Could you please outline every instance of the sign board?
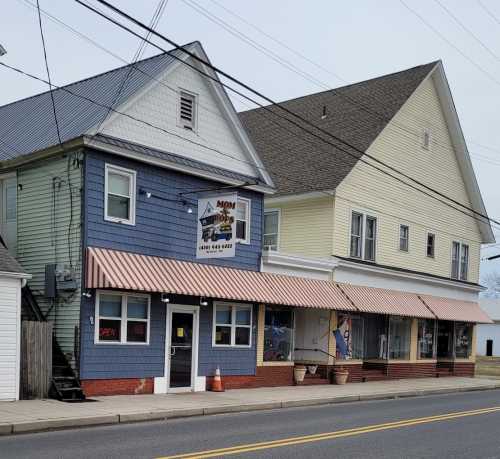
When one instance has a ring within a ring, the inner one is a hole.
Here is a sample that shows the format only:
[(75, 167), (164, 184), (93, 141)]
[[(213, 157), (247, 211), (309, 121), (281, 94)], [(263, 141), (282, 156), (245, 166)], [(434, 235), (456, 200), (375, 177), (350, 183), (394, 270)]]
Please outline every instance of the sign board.
[(197, 243), (196, 258), (212, 258), (235, 257), (236, 235), (236, 219), (237, 193), (227, 193), (214, 196), (200, 198), (198, 201), (198, 218)]

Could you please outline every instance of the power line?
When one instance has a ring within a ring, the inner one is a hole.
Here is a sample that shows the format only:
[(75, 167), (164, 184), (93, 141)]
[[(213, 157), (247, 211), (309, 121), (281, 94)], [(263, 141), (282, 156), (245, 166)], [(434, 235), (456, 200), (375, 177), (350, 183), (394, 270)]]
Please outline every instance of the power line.
[[(163, 14), (167, 4), (169, 0), (160, 0), (154, 13), (149, 26), (154, 30), (158, 24)], [(140, 43), (138, 48), (132, 59), (132, 62), (136, 62), (140, 59), (144, 52), (147, 46), (147, 42), (143, 40)], [(146, 39), (150, 39), (151, 33), (148, 32), (146, 35)]]
[(488, 8), (483, 4), (481, 0), (478, 0), (478, 3), (484, 10), (496, 23), (500, 25), (500, 19)]
[[(304, 123), (313, 127), (317, 130), (341, 142), (363, 155), (414, 182), (425, 189), (454, 203), (489, 221), (494, 221), (487, 216), (457, 201), (430, 187), (376, 158), (360, 150), (356, 147), (321, 128), (254, 89), (193, 53), (181, 47), (172, 40), (153, 30), (153, 34), (161, 38), (173, 46), (179, 48), (190, 57), (204, 65), (247, 90), (255, 94), (290, 115)], [(205, 73), (196, 67), (176, 57), (180, 61), (213, 80), (276, 116), (279, 116), (298, 128), (302, 130), (358, 160), (367, 164), (388, 176), (418, 190), (423, 193), (447, 205), (449, 205), (435, 196), (391, 174), (387, 171), (367, 161), (363, 158), (341, 148), (337, 145), (329, 142), (316, 133), (305, 128), (297, 122), (288, 118), (278, 115), (272, 110), (268, 106), (264, 106), (248, 96), (223, 83), (217, 78)], [(100, 3), (106, 6), (135, 24), (148, 31), (148, 27), (136, 19), (104, 0), (96, 0)], [(80, 0), (75, 0), (76, 2), (93, 11), (118, 26), (132, 34), (137, 35), (136, 33), (122, 24), (96, 10), (91, 6)], [(155, 44), (160, 49), (167, 53), (167, 51)], [(500, 223), (495, 221), (495, 223), (500, 225)]]

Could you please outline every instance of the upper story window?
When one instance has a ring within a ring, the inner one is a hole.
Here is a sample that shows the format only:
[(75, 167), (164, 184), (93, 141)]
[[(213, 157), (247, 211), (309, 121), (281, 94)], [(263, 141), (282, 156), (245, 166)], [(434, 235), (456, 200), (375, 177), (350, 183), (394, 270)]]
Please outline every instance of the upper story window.
[(377, 223), (377, 219), (374, 217), (356, 212), (352, 212), (350, 246), (350, 257), (360, 258), (369, 261), (375, 261), (376, 249)]
[(451, 277), (454, 279), (467, 280), (468, 276), (469, 254), (469, 246), (465, 244), (458, 242), (454, 241), (452, 244), (452, 252), (451, 273)]
[(399, 250), (408, 252), (409, 248), (409, 226), (407, 225), (400, 225), (399, 240)]
[(149, 344), (150, 315), (150, 295), (108, 293), (100, 292), (96, 295), (95, 320), (95, 343), (136, 344)]
[(179, 100), (179, 122), (182, 127), (189, 130), (194, 131), (196, 130), (196, 96), (192, 94), (185, 91), (180, 91)]
[(431, 233), (428, 233), (427, 236), (426, 253), (427, 257), (429, 257), (434, 258), (435, 254), (435, 234)]
[(263, 246), (264, 250), (274, 251), (278, 251), (279, 239), (279, 232), (280, 210), (270, 210), (265, 212), (264, 219), (264, 223)]
[(125, 169), (117, 166), (106, 164), (105, 171), (105, 220), (121, 223), (135, 225), (136, 171)]
[(432, 137), (431, 136), (431, 130), (429, 129), (424, 129), (422, 135), (422, 148), (426, 150), (430, 150), (431, 146)]
[(252, 313), (252, 305), (244, 304), (214, 303), (213, 322), (213, 346), (250, 347), (251, 343)]
[(250, 244), (250, 214), (251, 200), (244, 198), (238, 198), (236, 213), (236, 237), (239, 242), (247, 244)]

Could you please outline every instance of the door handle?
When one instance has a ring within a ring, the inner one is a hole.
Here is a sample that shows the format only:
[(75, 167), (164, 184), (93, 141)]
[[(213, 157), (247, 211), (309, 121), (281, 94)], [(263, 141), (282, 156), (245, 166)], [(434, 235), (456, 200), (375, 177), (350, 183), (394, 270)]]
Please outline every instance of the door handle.
[(177, 347), (173, 346), (171, 348), (170, 356), (174, 356), (176, 352), (176, 348)]

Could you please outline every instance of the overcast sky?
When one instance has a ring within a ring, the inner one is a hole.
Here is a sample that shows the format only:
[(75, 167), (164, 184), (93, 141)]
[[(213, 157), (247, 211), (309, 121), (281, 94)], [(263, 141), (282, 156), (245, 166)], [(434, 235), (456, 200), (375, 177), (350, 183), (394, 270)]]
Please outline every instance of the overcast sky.
[[(169, 0), (157, 29), (179, 43), (201, 41), (213, 63), (276, 100), (283, 100), (325, 89), (282, 66), (213, 22), (189, 5), (198, 5), (263, 46), (329, 87), (335, 87), (389, 73), (439, 59), (443, 61), (486, 206), (491, 217), (500, 221), (500, 0), (404, 0), (422, 19), (407, 9), (401, 0), (251, 0)], [(54, 84), (62, 85), (117, 67), (123, 63), (57, 24), (44, 17), (48, 56)], [(0, 42), (9, 52), (1, 60), (45, 78), (45, 72), (36, 12), (29, 3), (37, 0), (3, 0), (0, 18)], [(72, 0), (40, 0), (41, 7), (65, 23), (85, 34), (123, 59), (130, 61), (138, 46), (138, 40), (94, 15)], [(45, 86), (0, 68), (0, 105), (46, 90)], [(145, 22), (149, 22), (160, 0), (112, 0), (121, 8)], [(500, 262), (483, 262), (483, 272), (500, 268)], [(500, 245), (484, 251), (483, 255), (500, 253)], [(158, 52), (149, 46), (144, 56)], [(273, 41), (270, 37), (284, 43), (288, 49)], [(247, 108), (235, 101), (238, 108)], [(308, 60), (303, 59), (296, 52), (306, 56)], [(495, 230), (500, 242), (500, 230)], [(251, 26), (260, 28), (267, 36)], [(245, 19), (245, 23), (231, 12)]]

